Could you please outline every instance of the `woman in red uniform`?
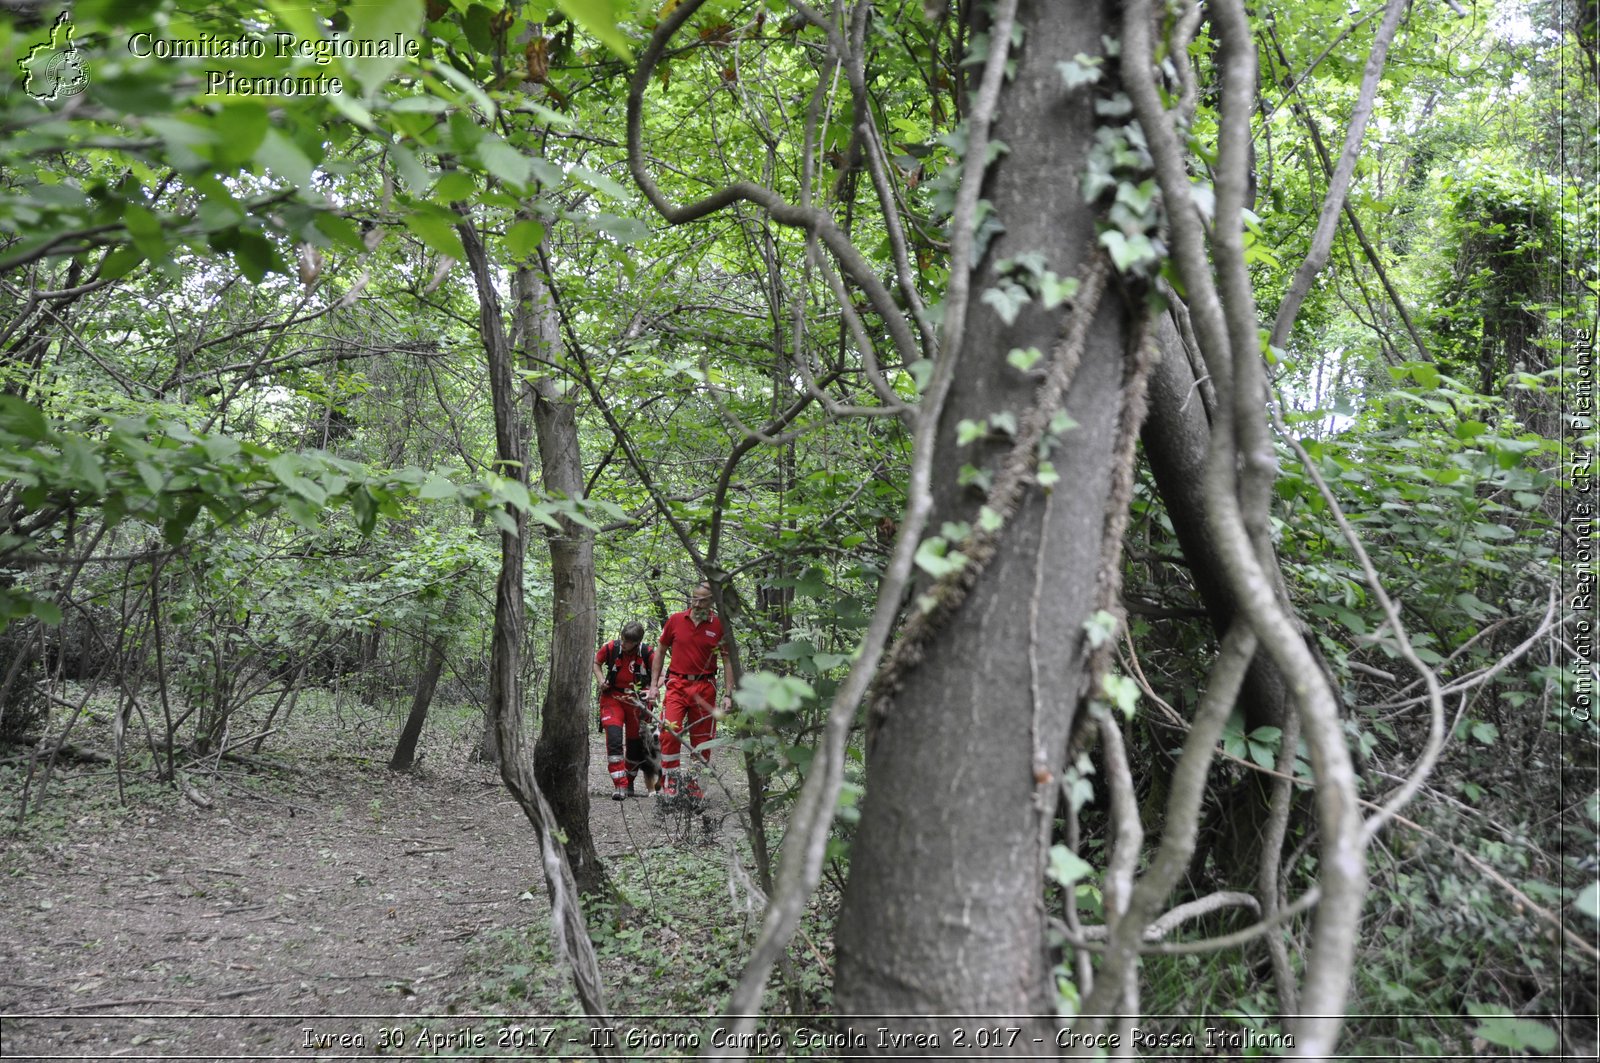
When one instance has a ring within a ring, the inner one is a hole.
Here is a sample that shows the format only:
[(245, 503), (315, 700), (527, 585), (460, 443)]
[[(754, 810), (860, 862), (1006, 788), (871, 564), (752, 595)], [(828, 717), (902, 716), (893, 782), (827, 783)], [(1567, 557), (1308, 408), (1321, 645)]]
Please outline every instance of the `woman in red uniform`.
[(607, 741), (608, 771), (613, 783), (613, 800), (623, 800), (633, 793), (635, 777), (642, 765), (646, 772), (646, 789), (654, 791), (656, 784), (641, 733), (640, 709), (635, 699), (651, 678), (652, 649), (642, 642), (644, 631), (642, 623), (633, 621), (624, 626), (619, 639), (604, 643), (593, 660), (593, 672), (599, 696), (600, 722)]

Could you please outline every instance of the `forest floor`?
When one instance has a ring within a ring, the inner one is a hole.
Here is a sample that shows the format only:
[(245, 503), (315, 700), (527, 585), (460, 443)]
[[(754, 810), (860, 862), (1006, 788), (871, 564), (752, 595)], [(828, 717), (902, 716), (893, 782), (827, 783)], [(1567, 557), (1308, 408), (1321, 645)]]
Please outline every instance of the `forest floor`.
[[(365, 756), (331, 725), (321, 741), (303, 725), (291, 750), (243, 764), (222, 760), (218, 771), (189, 776), (204, 806), (143, 780), (118, 804), (115, 777), (104, 765), (58, 769), (45, 799), (19, 831), (14, 814), (26, 765), (0, 769), (0, 794), (10, 814), (0, 840), (0, 1058), (102, 1058), (265, 1059), (453, 1055), (548, 1059), (589, 1058), (586, 1029), (549, 944), (548, 906), (532, 829), (491, 767), (472, 762), (468, 740), (433, 752), (409, 775), (390, 772), (376, 738)], [(708, 818), (660, 815), (655, 798), (610, 801), (601, 739), (590, 739), (591, 822), (598, 852), (635, 902), (654, 905), (685, 862), (723, 877), (737, 827), (728, 811), (743, 795), (713, 790)], [(641, 1001), (702, 1016), (716, 1002), (699, 987), (671, 998), (648, 991), (685, 935), (669, 922), (651, 925), (651, 944), (601, 959), (607, 983), (635, 987), (613, 1010)]]

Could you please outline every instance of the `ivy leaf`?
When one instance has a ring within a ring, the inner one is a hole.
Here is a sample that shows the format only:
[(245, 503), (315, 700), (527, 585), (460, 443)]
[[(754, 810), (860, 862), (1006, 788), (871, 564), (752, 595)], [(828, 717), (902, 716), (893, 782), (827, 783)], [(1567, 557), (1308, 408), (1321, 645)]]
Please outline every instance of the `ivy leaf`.
[(1070, 90), (1099, 81), (1101, 74), (1100, 66), (1103, 61), (1101, 57), (1090, 57), (1080, 52), (1072, 60), (1059, 62), (1056, 64), (1066, 87)]
[(917, 566), (936, 579), (958, 570), (964, 566), (966, 559), (960, 552), (950, 551), (948, 542), (943, 537), (934, 536), (922, 542), (917, 551), (914, 559)]
[(1076, 882), (1094, 873), (1094, 867), (1080, 857), (1065, 845), (1058, 844), (1051, 847), (1049, 855), (1048, 877), (1063, 887), (1070, 887)]
[(1099, 241), (1108, 251), (1119, 271), (1126, 272), (1136, 266), (1154, 261), (1159, 257), (1150, 239), (1144, 233), (1137, 233), (1130, 238), (1116, 229), (1108, 229), (1100, 234)]
[(1027, 372), (1043, 358), (1043, 353), (1037, 346), (1027, 348), (1014, 348), (1007, 354), (1007, 363), (1022, 372)]
[(986, 289), (981, 296), (982, 301), (992, 307), (996, 313), (1007, 326), (1012, 325), (1018, 316), (1023, 305), (1027, 303), (1030, 297), (1025, 289), (1013, 283), (1006, 282), (998, 286)]
[(1113, 614), (1105, 610), (1098, 610), (1083, 622), (1083, 626), (1088, 638), (1091, 648), (1098, 648), (1111, 640), (1115, 636), (1117, 628), (1117, 619)]
[(1053, 309), (1075, 297), (1079, 288), (1079, 280), (1075, 277), (1060, 278), (1054, 272), (1046, 271), (1038, 278), (1041, 299), (1046, 309)]
[(1102, 690), (1111, 703), (1121, 710), (1126, 719), (1132, 720), (1140, 694), (1138, 684), (1128, 677), (1109, 672), (1102, 680)]

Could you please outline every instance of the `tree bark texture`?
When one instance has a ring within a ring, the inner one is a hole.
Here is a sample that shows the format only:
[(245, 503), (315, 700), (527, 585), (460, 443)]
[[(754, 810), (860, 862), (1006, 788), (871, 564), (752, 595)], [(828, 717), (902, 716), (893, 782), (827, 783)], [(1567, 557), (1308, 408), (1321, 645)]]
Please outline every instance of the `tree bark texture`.
[[(1077, 425), (1058, 436), (1050, 458), (1062, 477), (1052, 490), (1030, 488), (1000, 534), (997, 551), (956, 613), (932, 634), (920, 661), (903, 674), (869, 740), (868, 782), (837, 933), (836, 1006), (842, 1016), (1020, 1016), (1054, 1012), (1042, 893), (1048, 826), (1055, 809), (1053, 784), (1036, 782), (1036, 769), (1060, 770), (1073, 711), (1086, 677), (1085, 619), (1096, 610), (1131, 314), (1113, 280), (1095, 312), (1064, 406)], [(1115, 13), (1103, 4), (1082, 5), (1067, 19), (1045, 0), (1020, 5), (1016, 21), (1025, 28), (1014, 79), (1005, 85), (993, 136), (1010, 148), (989, 171), (985, 191), (1005, 227), (978, 264), (971, 284), (975, 296), (996, 284), (995, 261), (1034, 251), (1061, 277), (1085, 275), (1097, 253), (1094, 209), (1084, 203), (1080, 181), (1096, 124), (1089, 98), (1066, 89), (1056, 63), (1079, 53), (1100, 54), (1102, 33), (1116, 33)], [(962, 465), (992, 467), (1008, 448), (1003, 437), (960, 446), (956, 425), (1010, 411), (1019, 421), (1035, 400), (1035, 379), (1006, 362), (1014, 347), (1056, 351), (1069, 310), (1030, 302), (1010, 326), (975, 298), (961, 348), (966, 352), (937, 434), (932, 529), (944, 522), (975, 522), (982, 495), (957, 482)], [(887, 1021), (902, 1030), (948, 1031), (949, 1020), (906, 1018)], [(941, 1050), (959, 1056), (984, 1054), (972, 1044), (959, 1048), (945, 1035)], [(1025, 1036), (1046, 1035), (1041, 1050), (1055, 1051), (1051, 1027)]]
[[(593, 642), (597, 624), (593, 531), (561, 516), (561, 529), (546, 531), (553, 585), (548, 687), (542, 704), (539, 736), (534, 753), (534, 773), (566, 835), (565, 848), (578, 889), (586, 894), (609, 890), (610, 881), (595, 849), (589, 823), (588, 773)], [(545, 491), (576, 500), (584, 496), (584, 479), (574, 404), (561, 393), (550, 373), (561, 344), (559, 327), (543, 275), (526, 268), (514, 275), (515, 323), (513, 342), (520, 348), (525, 368), (539, 374), (533, 380), (533, 418)]]

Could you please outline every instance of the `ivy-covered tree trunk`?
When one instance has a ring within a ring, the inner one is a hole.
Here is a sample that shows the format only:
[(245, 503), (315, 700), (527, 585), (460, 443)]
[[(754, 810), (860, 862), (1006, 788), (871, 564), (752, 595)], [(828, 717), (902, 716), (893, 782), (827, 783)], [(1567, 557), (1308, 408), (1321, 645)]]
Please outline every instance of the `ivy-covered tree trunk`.
[[(607, 891), (610, 881), (595, 849), (589, 824), (590, 805), (588, 787), (591, 669), (597, 620), (593, 530), (561, 516), (560, 530), (548, 530), (545, 536), (550, 554), (553, 588), (548, 685), (542, 705), (540, 731), (534, 754), (535, 775), (565, 833), (565, 848), (578, 888), (586, 894)], [(514, 344), (519, 347), (526, 368), (533, 373), (533, 417), (545, 490), (575, 500), (583, 498), (584, 480), (574, 403), (562, 394), (552, 373), (560, 347), (559, 327), (542, 274), (524, 268), (514, 275), (515, 323)]]
[[(1030, 485), (994, 542), (994, 552), (968, 594), (929, 634), (919, 652), (891, 654), (871, 713), (866, 791), (837, 932), (836, 1006), (842, 1016), (903, 1016), (866, 1023), (940, 1035), (943, 1054), (984, 1055), (978, 1046), (953, 1044), (945, 1016), (1044, 1015), (1056, 1010), (1042, 894), (1047, 850), (1071, 719), (1091, 670), (1084, 622), (1101, 607), (1104, 575), (1117, 562), (1113, 546), (1126, 491), (1123, 383), (1144, 301), (1109, 279), (1096, 299), (1094, 276), (1105, 277), (1092, 208), (1085, 204), (1080, 182), (1096, 129), (1089, 93), (1067, 89), (1057, 64), (1079, 54), (1100, 55), (1102, 34), (1117, 33), (1114, 4), (1080, 5), (1066, 18), (1047, 0), (1020, 3), (1015, 77), (1003, 86), (993, 137), (1008, 148), (990, 168), (983, 191), (1004, 227), (974, 268), (960, 370), (938, 430), (931, 527), (992, 522), (979, 511), (985, 492), (968, 485), (1019, 459), (1008, 433), (1035, 412), (1043, 394), (1039, 381), (1076, 360), (1063, 406), (1073, 425), (1049, 435), (1049, 460), (1061, 478), (1052, 486)], [(1084, 282), (1076, 300), (1053, 309), (1034, 298), (1008, 324), (980, 294), (998, 285), (997, 262), (1033, 254), (1050, 273)], [(1052, 1029), (1046, 1027), (999, 1051), (1056, 1053)], [(1033, 347), (1045, 355), (1025, 371), (1007, 353)], [(964, 445), (963, 422), (986, 423), (988, 435)]]

